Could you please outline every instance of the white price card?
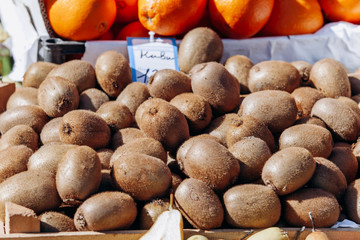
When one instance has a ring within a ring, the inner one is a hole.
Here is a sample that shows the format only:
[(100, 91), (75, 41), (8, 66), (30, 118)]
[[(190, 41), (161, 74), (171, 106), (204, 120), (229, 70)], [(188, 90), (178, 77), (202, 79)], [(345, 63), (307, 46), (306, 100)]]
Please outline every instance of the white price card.
[(134, 82), (141, 82), (147, 84), (149, 79), (153, 74), (159, 70), (164, 69), (170, 69), (179, 70), (178, 61), (178, 53), (177, 49), (176, 40), (172, 38), (159, 38), (155, 39), (151, 38), (138, 38), (128, 37), (127, 40), (129, 59), (130, 64), (132, 71), (132, 77)]

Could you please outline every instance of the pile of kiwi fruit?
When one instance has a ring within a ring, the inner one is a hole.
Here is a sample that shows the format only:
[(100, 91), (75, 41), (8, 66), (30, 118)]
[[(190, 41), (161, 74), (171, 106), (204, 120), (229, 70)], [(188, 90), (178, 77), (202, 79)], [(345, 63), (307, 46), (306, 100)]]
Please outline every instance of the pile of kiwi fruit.
[(307, 213), (311, 212), (318, 228), (331, 226), (341, 219), (347, 218), (360, 224), (359, 198), (360, 184), (358, 166), (360, 155), (360, 108), (360, 71), (350, 72), (339, 62), (331, 58), (320, 59), (313, 64), (301, 61), (291, 62), (270, 60), (254, 63), (244, 55), (231, 56), (224, 63), (220, 63), (223, 53), (223, 41), (210, 28), (201, 27), (188, 32), (180, 43), (178, 56), (181, 71), (166, 69), (157, 71), (150, 79), (148, 84), (132, 82), (129, 61), (120, 53), (111, 50), (100, 55), (94, 66), (82, 60), (73, 60), (60, 64), (37, 62), (28, 67), (22, 84), (8, 101), (6, 110), (0, 116), (0, 221), (4, 216), (4, 202), (9, 201), (33, 209), (42, 221), (42, 231), (101, 231), (127, 229), (148, 229), (162, 211), (168, 210), (170, 194), (174, 196), (174, 207), (182, 213), (185, 228), (209, 229), (222, 228), (265, 228), (273, 226), (288, 227), (313, 227)]

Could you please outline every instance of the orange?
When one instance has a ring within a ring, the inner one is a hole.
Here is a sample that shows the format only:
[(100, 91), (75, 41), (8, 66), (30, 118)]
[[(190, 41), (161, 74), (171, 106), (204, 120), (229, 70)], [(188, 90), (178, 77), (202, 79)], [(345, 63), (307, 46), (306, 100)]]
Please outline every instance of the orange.
[(126, 37), (149, 37), (149, 33), (148, 35), (149, 30), (148, 30), (138, 21), (134, 21), (124, 26), (118, 33), (116, 37), (116, 40), (126, 40)]
[(106, 40), (104, 41), (109, 40), (114, 40), (114, 35), (112, 31), (111, 30), (110, 28), (109, 30), (102, 35), (98, 38), (96, 39), (99, 40)]
[(144, 27), (149, 30), (153, 31), (158, 34), (166, 36), (178, 35), (186, 32), (198, 24), (205, 10), (207, 0), (138, 0), (138, 16), (139, 20)]
[(313, 33), (322, 27), (324, 23), (324, 18), (318, 0), (275, 0), (274, 8), (269, 20), (261, 31), (261, 35), (273, 35), (271, 36), (287, 35), (308, 34)]
[(115, 0), (116, 4), (117, 11), (115, 21), (117, 23), (128, 23), (132, 21), (134, 21), (138, 19), (138, 0)]
[(360, 1), (358, 0), (320, 0), (320, 4), (326, 18), (332, 21), (345, 21), (350, 22), (355, 24), (359, 24), (360, 22)]
[(210, 18), (211, 22), (215, 29), (226, 37), (233, 38), (247, 38), (252, 36), (256, 34), (265, 24), (269, 18), (271, 14), (274, 4), (274, 0), (209, 0), (209, 10)]
[(45, 0), (46, 9), (47, 9), (48, 18), (52, 28), (60, 37), (71, 40), (79, 41), (96, 39), (109, 30), (115, 19), (116, 13), (116, 7), (115, 0)]

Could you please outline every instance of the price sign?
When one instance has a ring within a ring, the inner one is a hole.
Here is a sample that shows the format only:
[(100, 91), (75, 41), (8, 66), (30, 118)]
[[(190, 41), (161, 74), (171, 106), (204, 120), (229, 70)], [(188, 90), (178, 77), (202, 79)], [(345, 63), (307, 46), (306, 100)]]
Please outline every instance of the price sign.
[(128, 49), (130, 65), (132, 70), (133, 81), (136, 82), (148, 83), (149, 78), (157, 71), (163, 69), (170, 69), (179, 70), (178, 61), (176, 41), (172, 38), (167, 38), (161, 39), (159, 38), (155, 40), (152, 37), (148, 38), (138, 38), (129, 37), (127, 40)]

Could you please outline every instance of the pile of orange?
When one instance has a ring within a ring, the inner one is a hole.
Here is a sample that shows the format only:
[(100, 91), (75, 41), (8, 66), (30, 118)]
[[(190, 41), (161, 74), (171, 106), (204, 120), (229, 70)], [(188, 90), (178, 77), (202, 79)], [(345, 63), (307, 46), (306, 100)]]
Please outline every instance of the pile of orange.
[(141, 37), (147, 37), (149, 31), (153, 31), (158, 35), (180, 37), (192, 28), (199, 26), (207, 26), (213, 28), (222, 38), (249, 38), (255, 36), (271, 36), (305, 34), (314, 33), (327, 22), (336, 21), (346, 21), (356, 24), (360, 24), (360, 1), (356, 0), (175, 0), (63, 0), (43, 0), (46, 7), (49, 21), (54, 31), (62, 38), (72, 40), (91, 40), (95, 39), (108, 40), (116, 39), (123, 40), (128, 36)]

